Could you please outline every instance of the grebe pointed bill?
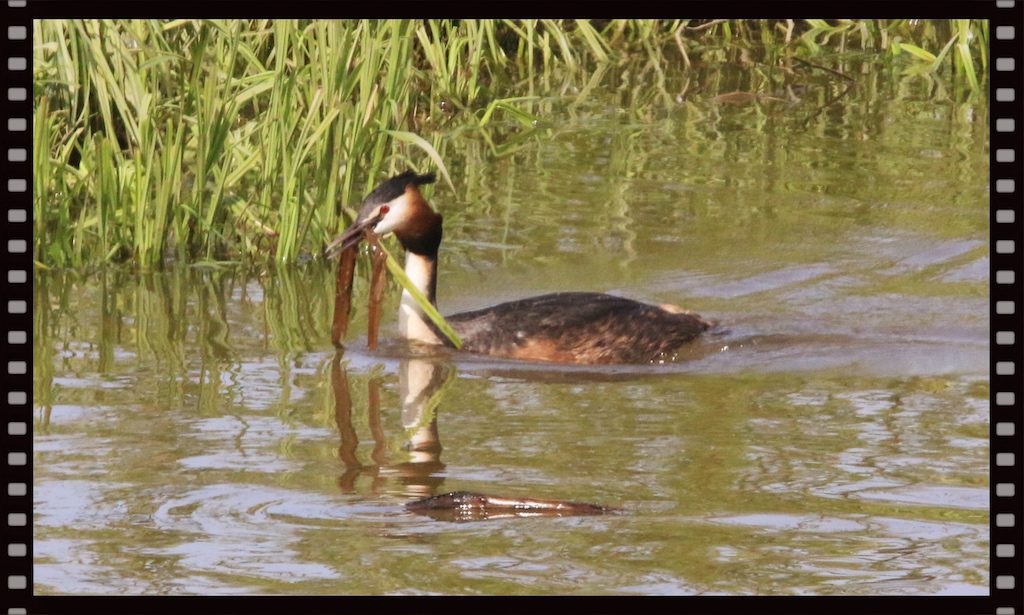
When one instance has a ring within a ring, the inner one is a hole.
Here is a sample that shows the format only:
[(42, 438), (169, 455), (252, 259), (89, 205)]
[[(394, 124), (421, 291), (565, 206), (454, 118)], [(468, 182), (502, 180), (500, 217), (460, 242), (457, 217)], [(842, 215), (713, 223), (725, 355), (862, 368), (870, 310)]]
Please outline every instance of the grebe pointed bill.
[[(657, 306), (607, 294), (590, 292), (561, 292), (513, 301), (477, 310), (450, 315), (445, 318), (462, 340), (462, 351), (523, 360), (586, 364), (642, 363), (656, 361), (695, 339), (714, 324), (695, 313), (669, 304)], [(408, 170), (380, 184), (364, 199), (356, 221), (327, 247), (325, 254), (329, 256), (358, 244), (367, 230), (382, 237), (393, 233), (406, 251), (405, 272), (419, 291), (436, 307), (437, 259), (443, 233), (443, 219), (422, 196), (418, 186), (435, 182), (435, 174), (420, 175)], [(399, 311), (399, 332), (409, 341), (437, 345), (449, 344), (407, 291), (403, 290)]]

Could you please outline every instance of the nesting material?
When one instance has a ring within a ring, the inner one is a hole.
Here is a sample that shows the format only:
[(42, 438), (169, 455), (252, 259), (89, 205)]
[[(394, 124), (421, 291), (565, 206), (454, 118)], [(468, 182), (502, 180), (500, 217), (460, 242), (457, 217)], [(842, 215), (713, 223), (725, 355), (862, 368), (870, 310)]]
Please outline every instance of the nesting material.
[(365, 236), (370, 246), (371, 256), (371, 279), (368, 310), (368, 348), (374, 351), (377, 347), (378, 335), (381, 316), (381, 306), (385, 281), (385, 275), (387, 255), (381, 248), (377, 235), (367, 230)]
[[(339, 258), (336, 280), (334, 315), (332, 325), (332, 344), (337, 348), (343, 347), (342, 341), (346, 335), (350, 319), (355, 265), (358, 243), (342, 251)], [(381, 306), (385, 284), (385, 277), (387, 254), (381, 247), (378, 235), (368, 230), (362, 235), (370, 246), (371, 258), (371, 270), (368, 306), (368, 325), (367, 340), (368, 348), (372, 350), (377, 348), (381, 315)]]
[(336, 281), (334, 315), (332, 325), (332, 344), (337, 348), (342, 347), (341, 340), (346, 336), (351, 308), (351, 298), (356, 256), (358, 246), (352, 246), (343, 251), (340, 255), (338, 264)]

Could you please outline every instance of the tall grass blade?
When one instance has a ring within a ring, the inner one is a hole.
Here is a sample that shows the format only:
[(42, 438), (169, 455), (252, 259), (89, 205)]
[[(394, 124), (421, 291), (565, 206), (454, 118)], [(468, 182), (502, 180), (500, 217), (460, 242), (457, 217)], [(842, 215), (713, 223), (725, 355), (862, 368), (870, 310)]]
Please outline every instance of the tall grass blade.
[(444, 318), (430, 302), (416, 287), (406, 274), (404, 270), (385, 247), (381, 243), (379, 247), (386, 257), (386, 266), (399, 283), (413, 298), (424, 313), (452, 343), (456, 349), (461, 349), (462, 341)]
[(384, 130), (383, 132), (391, 136), (400, 141), (411, 143), (424, 151), (436, 166), (450, 188), (454, 192), (455, 188), (445, 164), (435, 148), (428, 142), (417, 134), (405, 131), (389, 130)]

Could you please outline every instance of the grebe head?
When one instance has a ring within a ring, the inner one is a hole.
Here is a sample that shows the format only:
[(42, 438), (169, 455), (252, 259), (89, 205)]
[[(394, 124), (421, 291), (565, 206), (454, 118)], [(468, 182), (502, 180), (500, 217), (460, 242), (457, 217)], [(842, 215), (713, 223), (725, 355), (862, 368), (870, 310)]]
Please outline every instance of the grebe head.
[(433, 173), (418, 175), (411, 171), (407, 171), (378, 185), (364, 200), (356, 221), (325, 249), (325, 256), (329, 257), (359, 243), (365, 230), (370, 230), (383, 237), (393, 232), (407, 250), (424, 254), (436, 252), (441, 236), (441, 217), (427, 203), (420, 192), (418, 186), (435, 182), (436, 177)]

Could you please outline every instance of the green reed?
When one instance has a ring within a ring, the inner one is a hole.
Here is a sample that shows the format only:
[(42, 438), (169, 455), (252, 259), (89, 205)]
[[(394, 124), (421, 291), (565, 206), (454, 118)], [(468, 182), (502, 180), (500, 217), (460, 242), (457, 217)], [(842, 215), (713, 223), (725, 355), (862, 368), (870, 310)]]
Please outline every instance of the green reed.
[(357, 200), (385, 176), (406, 167), (439, 170), (447, 190), (466, 183), (449, 175), (445, 159), (468, 171), (467, 155), (487, 164), (558, 132), (544, 121), (561, 102), (539, 94), (560, 91), (571, 116), (587, 92), (599, 82), (616, 77), (622, 82), (623, 105), (644, 120), (698, 91), (714, 91), (714, 82), (688, 83), (680, 90), (669, 85), (668, 73), (696, 61), (751, 63), (751, 96), (765, 96), (777, 78), (777, 66), (791, 66), (794, 58), (847, 57), (854, 53), (886, 54), (921, 79), (942, 79), (957, 96), (970, 97), (981, 90), (987, 67), (987, 23), (970, 21), (784, 21), (594, 20), (240, 21), (236, 20), (37, 21), (34, 25), (34, 257), (39, 267), (92, 267), (108, 263), (128, 263), (142, 270), (158, 269), (170, 260), (184, 262), (237, 260), (288, 264), (314, 254), (351, 219)]

